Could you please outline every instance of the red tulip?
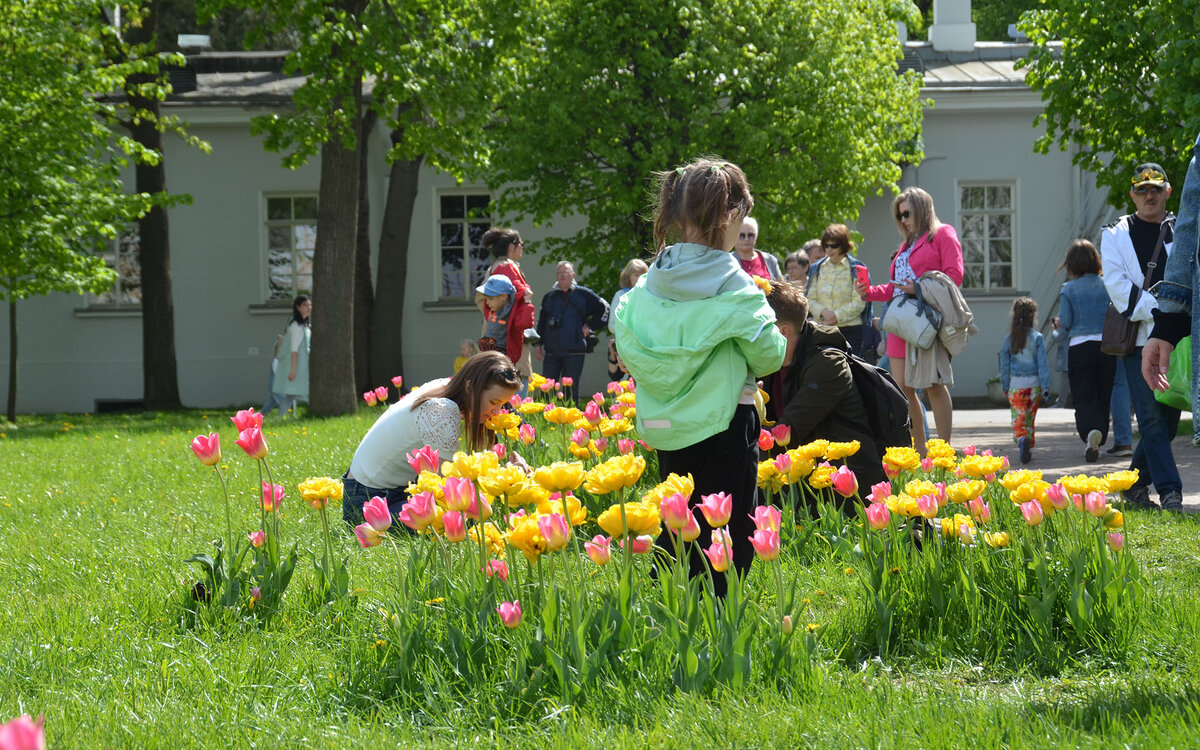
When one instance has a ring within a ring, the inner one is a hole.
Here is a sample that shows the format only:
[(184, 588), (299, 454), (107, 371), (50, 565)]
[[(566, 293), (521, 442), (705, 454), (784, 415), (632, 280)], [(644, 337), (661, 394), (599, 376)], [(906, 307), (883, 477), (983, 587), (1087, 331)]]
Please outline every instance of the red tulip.
[(239, 438), (235, 441), (237, 445), (243, 449), (251, 459), (259, 460), (265, 457), (268, 453), (268, 449), (260, 427), (253, 427), (244, 430), (239, 433)]
[(859, 488), (857, 479), (853, 471), (843, 464), (829, 477), (834, 491), (846, 498), (848, 498), (856, 494)]
[(687, 518), (692, 514), (688, 506), (688, 497), (678, 492), (663, 498), (660, 502), (660, 512), (663, 523), (669, 528), (675, 531), (680, 531), (687, 526), (688, 522)]
[(591, 541), (585, 542), (584, 547), (590, 559), (597, 565), (603, 565), (609, 562), (611, 558), (611, 554), (610, 550), (611, 540), (609, 537), (602, 535), (595, 535)]
[(885, 481), (872, 486), (871, 492), (868, 496), (868, 500), (876, 503), (885, 501), (891, 494), (891, 485), (890, 481)]
[(687, 523), (680, 531), (680, 537), (683, 542), (693, 542), (701, 535), (701, 529), (693, 512), (687, 515)]
[(252, 407), (251, 409), (238, 411), (231, 419), (239, 433), (247, 429), (254, 427), (261, 428), (263, 421), (263, 417), (261, 413), (257, 413)]
[(763, 451), (769, 451), (775, 444), (774, 438), (768, 430), (762, 429), (758, 441), (759, 448)]
[(1034, 500), (1020, 505), (1020, 509), (1026, 523), (1030, 526), (1036, 526), (1042, 523), (1044, 516), (1043, 509), (1038, 501)]
[(382, 532), (386, 531), (392, 524), (392, 517), (387, 503), (385, 499), (381, 497), (372, 497), (368, 502), (364, 504), (362, 510), (365, 522), (377, 531)]
[(272, 484), (262, 481), (262, 502), (263, 510), (267, 512), (271, 512), (277, 509), (281, 504), (282, 500), (286, 495), (283, 485)]
[(194, 438), (191, 444), (191, 448), (201, 463), (207, 466), (214, 466), (219, 463), (222, 458), (219, 435), (215, 432), (207, 436), (203, 435), (199, 435)]
[(403, 381), (403, 377), (398, 375), (391, 378), (392, 385), (399, 391), (401, 389)]
[(0, 726), (0, 747), (4, 750), (45, 750), (45, 741), (43, 725), (44, 717), (40, 715), (35, 722), (28, 714), (23, 714)]
[(713, 527), (721, 527), (728, 523), (732, 512), (732, 497), (726, 493), (720, 492), (702, 496), (699, 508), (705, 517), (709, 525)]
[(570, 528), (564, 515), (560, 513), (547, 514), (537, 518), (538, 529), (545, 540), (547, 553), (565, 548), (570, 538)]
[(361, 395), (367, 405), (370, 407), (375, 407), (378, 403), (378, 399), (375, 394), (374, 391), (368, 390)]
[(408, 462), (414, 471), (419, 474), (423, 471), (437, 472), (440, 467), (438, 450), (427, 445), (406, 455)]
[(728, 569), (730, 562), (730, 548), (724, 544), (719, 542), (715, 542), (703, 550), (704, 554), (708, 557), (712, 569), (716, 572), (723, 572)]
[[(643, 554), (652, 550), (654, 546), (654, 538), (648, 535), (642, 535), (633, 539), (631, 545), (631, 549), (634, 554)], [(617, 541), (623, 550), (624, 549), (626, 540), (623, 538)]]
[(522, 620), (522, 610), (518, 600), (511, 602), (502, 602), (497, 608), (497, 612), (502, 622), (506, 627), (511, 629), (519, 626)]
[(507, 582), (509, 575), (509, 568), (506, 561), (494, 559), (489, 561), (487, 565), (483, 568), (483, 572), (490, 578), (494, 576), (498, 577), (503, 581)]
[(421, 492), (413, 495), (403, 505), (398, 519), (406, 526), (418, 532), (423, 531), (436, 519), (437, 509), (435, 497), (431, 493)]
[(791, 429), (789, 425), (783, 424), (778, 424), (771, 429), (771, 433), (775, 443), (781, 447), (785, 447), (790, 443)]
[(460, 477), (447, 477), (444, 482), (443, 491), (446, 507), (453, 511), (465, 511), (473, 504), (475, 497), (475, 491), (473, 483), (468, 479)]
[(782, 518), (780, 509), (768, 505), (756, 507), (754, 513), (748, 516), (755, 522), (757, 530), (767, 530), (776, 532), (780, 531)]
[(265, 532), (262, 530), (258, 530), (248, 535), (250, 542), (254, 548), (261, 548), (265, 543)]
[(879, 502), (870, 504), (866, 509), (866, 514), (868, 522), (871, 528), (875, 530), (881, 530), (889, 525), (890, 519), (890, 514), (886, 504), (882, 502)]
[(760, 528), (754, 532), (754, 534), (748, 538), (760, 558), (768, 561), (778, 559), (780, 552), (780, 537), (779, 532)]
[(635, 448), (635, 443), (631, 440), (623, 438), (619, 438), (617, 444), (619, 453), (622, 455), (626, 455), (632, 453)]
[(374, 391), (376, 397), (380, 403), (386, 403), (388, 398), (389, 392), (387, 386), (378, 386)]
[(453, 511), (448, 511), (443, 516), (443, 524), (446, 540), (452, 542), (463, 542), (466, 538), (464, 516), (461, 512)]

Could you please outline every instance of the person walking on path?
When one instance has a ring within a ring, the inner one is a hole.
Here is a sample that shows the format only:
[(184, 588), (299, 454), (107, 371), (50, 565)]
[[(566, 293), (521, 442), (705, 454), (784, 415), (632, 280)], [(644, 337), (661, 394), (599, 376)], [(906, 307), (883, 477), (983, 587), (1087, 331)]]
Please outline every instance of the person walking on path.
[(561, 381), (570, 377), (570, 385), (564, 384), (563, 391), (570, 400), (577, 401), (585, 356), (594, 344), (593, 332), (607, 327), (609, 315), (608, 303), (589, 288), (576, 284), (576, 272), (572, 262), (559, 261), (556, 267), (556, 284), (543, 298), (536, 328), (541, 341), (534, 346), (534, 357), (542, 363), (542, 373), (545, 377)]
[(1136, 347), (1130, 354), (1120, 357), (1119, 366), (1125, 369), (1140, 433), (1130, 467), (1139, 471), (1138, 483), (1124, 493), (1125, 500), (1134, 507), (1154, 508), (1149, 496), (1149, 484), (1154, 483), (1163, 509), (1178, 511), (1182, 503), (1182, 484), (1171, 446), (1178, 427), (1180, 412), (1157, 401), (1142, 374), (1143, 349), (1147, 341), (1156, 303), (1154, 296), (1143, 292), (1162, 279), (1164, 266), (1171, 251), (1174, 217), (1164, 209), (1172, 189), (1161, 166), (1154, 163), (1142, 163), (1133, 173), (1130, 196), (1137, 210), (1104, 227), (1101, 242), (1104, 281), (1111, 302), (1123, 317), (1138, 324)]
[(1050, 393), (1050, 371), (1044, 338), (1036, 328), (1037, 303), (1030, 297), (1021, 297), (1013, 301), (1009, 333), (1004, 338), (1001, 349), (1001, 385), (1010, 403), (1013, 437), (1018, 447), (1021, 464), (1030, 463), (1032, 449), (1035, 445), (1035, 422), (1038, 409), (1044, 395)]
[(313, 305), (310, 296), (298, 295), (293, 302), (291, 319), (287, 327), (276, 366), (271, 391), (278, 403), (279, 417), (291, 410), (294, 415), (297, 401), (309, 402), (309, 356), (311, 337), (310, 319)]

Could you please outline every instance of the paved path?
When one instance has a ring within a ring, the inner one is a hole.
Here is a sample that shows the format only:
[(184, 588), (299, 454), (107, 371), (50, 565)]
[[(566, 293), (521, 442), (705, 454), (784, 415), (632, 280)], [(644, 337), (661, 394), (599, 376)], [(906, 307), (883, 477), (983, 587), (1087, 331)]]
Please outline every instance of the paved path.
[[(1053, 481), (1062, 476), (1081, 473), (1097, 475), (1129, 467), (1130, 459), (1107, 456), (1104, 451), (1111, 445), (1102, 446), (1098, 463), (1085, 463), (1083, 455), (1085, 446), (1075, 431), (1073, 409), (1044, 408), (1039, 410), (1036, 420), (1036, 446), (1032, 452), (1032, 459), (1027, 468), (1043, 470), (1046, 481)], [(955, 410), (952, 445), (958, 449), (972, 443), (981, 449), (990, 448), (994, 455), (1007, 455), (1013, 468), (1021, 468), (1018, 452), (1012, 438), (1009, 409)], [(1185, 509), (1192, 513), (1200, 513), (1200, 448), (1193, 447), (1188, 439), (1178, 436), (1171, 444), (1183, 483)], [(1151, 497), (1157, 501), (1157, 493), (1151, 491)]]

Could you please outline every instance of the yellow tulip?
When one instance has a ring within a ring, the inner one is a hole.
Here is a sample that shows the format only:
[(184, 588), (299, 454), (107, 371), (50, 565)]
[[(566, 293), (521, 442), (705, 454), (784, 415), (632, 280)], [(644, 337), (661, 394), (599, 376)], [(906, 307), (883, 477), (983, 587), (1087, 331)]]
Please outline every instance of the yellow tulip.
[(533, 479), (544, 488), (552, 492), (556, 491), (575, 490), (582, 484), (585, 476), (583, 464), (578, 462), (555, 462), (549, 465), (537, 468), (534, 472)]
[(815, 489), (821, 489), (833, 486), (830, 477), (837, 468), (827, 464), (823, 464), (813, 469), (808, 478), (809, 485)]
[(645, 470), (646, 462), (644, 458), (635, 454), (627, 454), (611, 458), (595, 467), (587, 475), (585, 489), (592, 494), (599, 495), (633, 486), (637, 484)]
[(649, 505), (653, 505), (656, 510), (663, 498), (675, 494), (680, 494), (690, 498), (694, 490), (694, 482), (690, 473), (682, 476), (671, 472), (666, 479), (646, 493), (641, 500)]
[(1102, 521), (1107, 529), (1115, 529), (1123, 527), (1123, 516), (1122, 512), (1114, 509), (1108, 505), (1106, 511), (1102, 517)]
[(964, 457), (960, 463), (960, 466), (966, 475), (981, 478), (996, 474), (1004, 467), (1004, 461), (1003, 457), (976, 455)]
[(1005, 548), (1010, 546), (1010, 539), (1007, 532), (988, 532), (984, 534), (985, 541), (990, 547), (997, 548)]
[(779, 472), (774, 462), (770, 460), (766, 460), (759, 463), (757, 471), (757, 486), (762, 489), (772, 492), (778, 492), (784, 485), (788, 483), (788, 478)]
[(1079, 494), (1080, 495), (1086, 495), (1093, 492), (1108, 492), (1108, 485), (1106, 481), (1093, 476), (1082, 474), (1065, 476), (1058, 481), (1069, 495)]
[(544, 515), (561, 514), (568, 518), (573, 528), (577, 527), (586, 522), (588, 514), (587, 510), (573, 494), (567, 493), (566, 498), (566, 507), (564, 511), (564, 503), (560, 494), (556, 496), (552, 496), (538, 503), (537, 509), (539, 513)]
[(489, 450), (474, 453), (456, 452), (453, 458), (453, 463), (456, 475), (474, 481), (480, 476), (497, 468), (499, 464), (499, 457), (493, 452)]
[(946, 488), (947, 496), (953, 502), (964, 505), (973, 500), (981, 496), (986, 488), (986, 484), (980, 480), (963, 480), (950, 485)]
[(339, 501), (343, 498), (343, 485), (340, 480), (324, 477), (310, 478), (299, 484), (298, 488), (305, 500), (316, 509), (320, 509), (326, 506), (330, 500)]
[(825, 460), (832, 461), (842, 459), (855, 454), (860, 450), (861, 446), (860, 441), (855, 440), (848, 442), (830, 442), (824, 454)]
[(933, 459), (942, 458), (955, 458), (956, 454), (954, 449), (946, 442), (937, 438), (929, 440), (926, 444), (926, 457)]
[[(485, 544), (487, 549), (491, 555), (497, 558), (503, 558), (505, 555), (505, 537), (493, 523), (488, 522), (483, 524)], [(477, 524), (471, 527), (467, 532), (467, 538), (477, 546), (479, 543), (478, 529), (481, 527)]]
[[(545, 404), (537, 401), (530, 401), (532, 402), (523, 403), (517, 406), (516, 408), (518, 412), (528, 415), (533, 414), (540, 414), (545, 412)], [(531, 390), (534, 386), (531, 379)]]
[(633, 537), (645, 535), (656, 536), (661, 533), (661, 518), (657, 505), (646, 502), (624, 504), (627, 529), (622, 525), (621, 504), (615, 504), (603, 512), (597, 519), (598, 525), (613, 538), (625, 536), (626, 532)]
[(517, 429), (521, 423), (520, 417), (510, 412), (505, 411), (501, 411), (486, 421), (485, 426), (490, 429), (496, 432), (501, 432), (510, 429)]
[(598, 426), (599, 430), (604, 437), (611, 437), (631, 430), (634, 426), (626, 419), (614, 420), (606, 418), (602, 418)]
[(542, 535), (537, 520), (540, 515), (534, 514), (523, 517), (512, 526), (505, 535), (505, 541), (512, 546), (521, 551), (530, 563), (536, 562), (537, 558), (546, 551), (546, 541)]
[(538, 504), (550, 496), (550, 491), (544, 488), (533, 480), (525, 480), (510, 486), (506, 494), (509, 506), (522, 506)]
[(512, 487), (522, 483), (526, 480), (526, 476), (518, 467), (509, 465), (497, 468), (479, 477), (478, 482), (481, 491), (488, 497), (494, 500), (507, 494)]
[(582, 417), (582, 412), (576, 408), (570, 407), (554, 407), (545, 413), (546, 420), (551, 423), (568, 425), (573, 423)]
[(814, 460), (820, 458), (824, 457), (830, 445), (829, 441), (823, 439), (819, 439), (793, 449), (795, 455)]
[(919, 454), (913, 449), (909, 447), (888, 447), (883, 457), (884, 462), (898, 469), (912, 471), (920, 466), (921, 459)]
[(1137, 481), (1139, 477), (1139, 471), (1135, 469), (1133, 470), (1125, 470), (1107, 474), (1101, 479), (1105, 484), (1105, 488), (1109, 494), (1125, 491), (1134, 485)]
[(1010, 499), (1017, 504), (1021, 504), (1035, 499), (1044, 506), (1048, 503), (1044, 502), (1045, 492), (1051, 485), (1043, 480), (1039, 479), (1033, 479), (1018, 485), (1010, 491)]
[(999, 480), (1000, 484), (1011, 492), (1015, 490), (1022, 485), (1028, 482), (1042, 479), (1042, 472), (1039, 470), (1034, 470), (1020, 469), (1006, 472)]
[(582, 459), (588, 459), (592, 458), (592, 454), (587, 447), (581, 447), (571, 442), (568, 446), (568, 451), (577, 458)]

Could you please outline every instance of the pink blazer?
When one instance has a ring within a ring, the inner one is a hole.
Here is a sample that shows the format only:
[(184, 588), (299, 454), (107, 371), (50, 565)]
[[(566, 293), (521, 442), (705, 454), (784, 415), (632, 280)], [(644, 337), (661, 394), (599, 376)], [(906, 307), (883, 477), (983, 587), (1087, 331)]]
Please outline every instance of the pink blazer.
[[(921, 236), (909, 256), (909, 262), (915, 274), (919, 277), (927, 271), (939, 270), (947, 274), (958, 287), (962, 285), (964, 272), (962, 251), (955, 229), (947, 224), (942, 224), (933, 234), (932, 241), (928, 234)], [(890, 301), (894, 294), (894, 284), (890, 283), (869, 286), (866, 297), (870, 301)], [(890, 278), (895, 278), (895, 257), (890, 264)], [(901, 242), (900, 250), (905, 246)]]

